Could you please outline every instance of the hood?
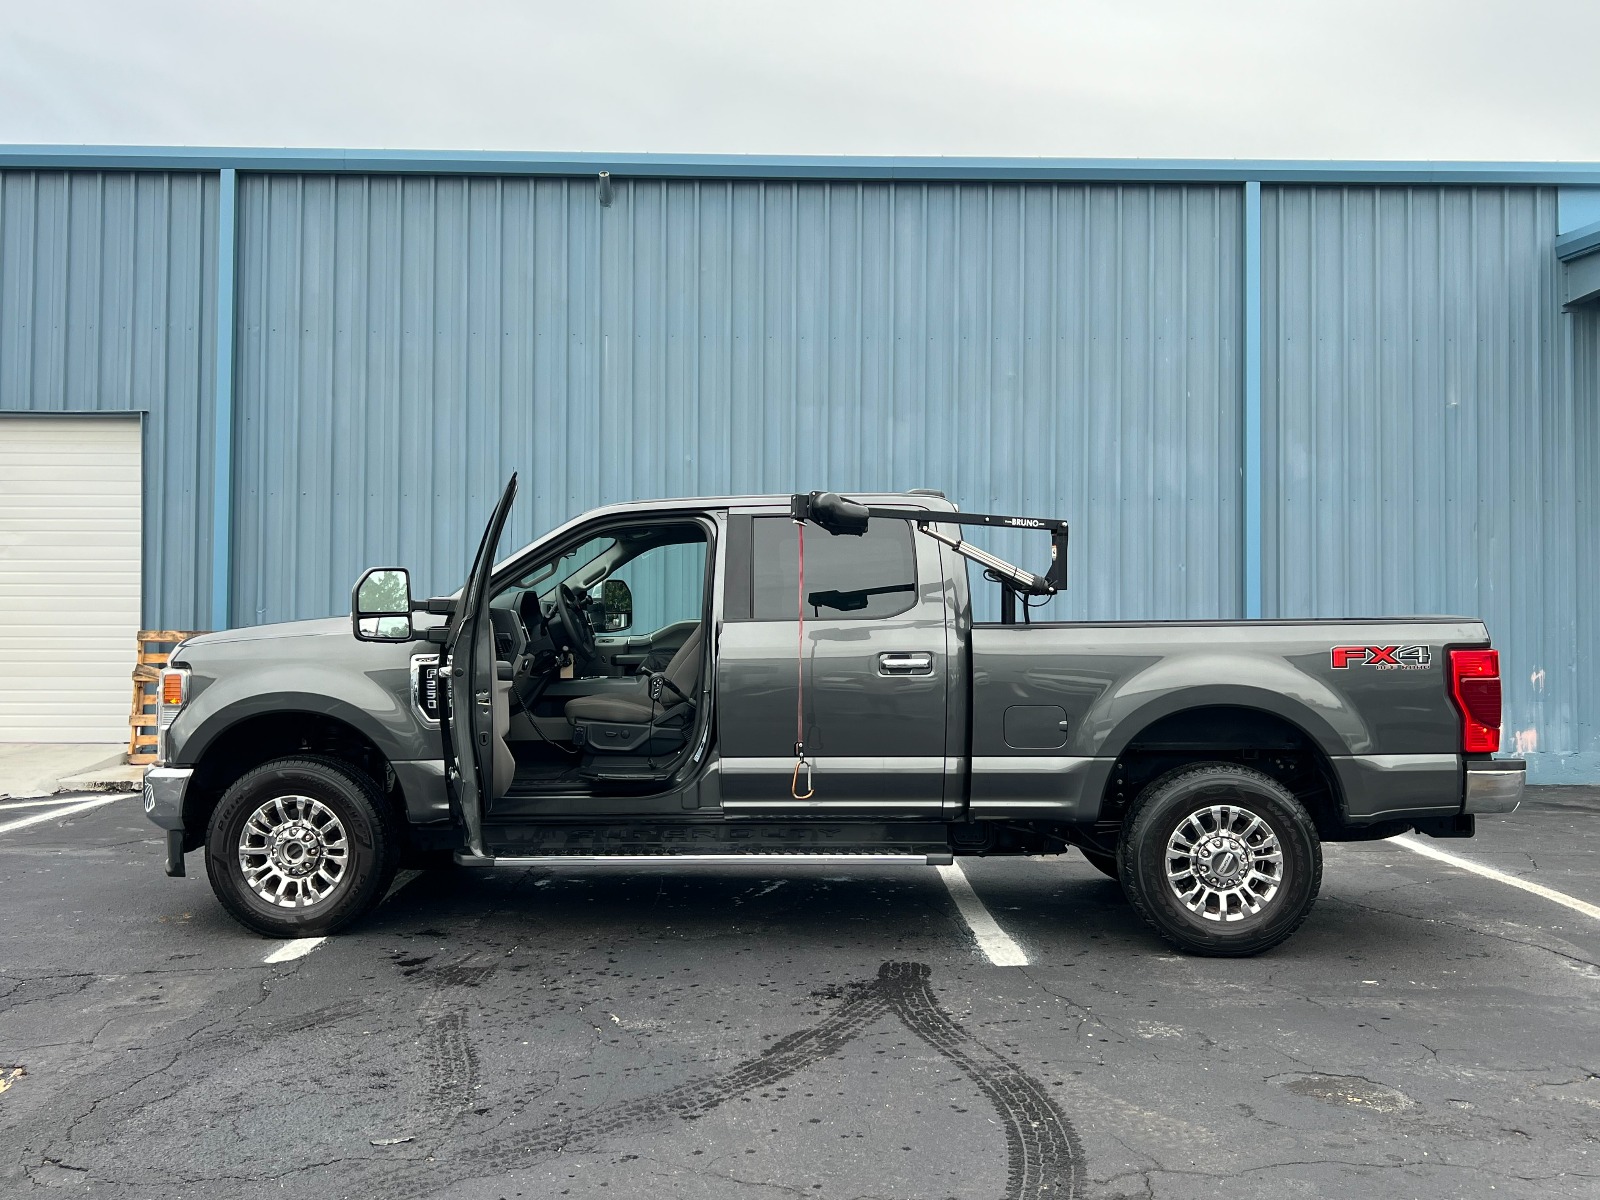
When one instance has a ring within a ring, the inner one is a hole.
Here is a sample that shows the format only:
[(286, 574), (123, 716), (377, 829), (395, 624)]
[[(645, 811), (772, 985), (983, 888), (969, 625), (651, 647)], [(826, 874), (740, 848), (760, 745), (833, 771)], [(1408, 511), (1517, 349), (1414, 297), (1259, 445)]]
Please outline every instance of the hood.
[[(203, 634), (189, 639), (173, 650), (173, 660), (193, 666), (197, 659), (232, 661), (261, 654), (284, 660), (292, 659), (367, 665), (408, 659), (411, 654), (435, 652), (439, 648), (420, 637), (406, 643), (363, 642), (354, 637), (348, 615), (244, 627)], [(419, 613), (414, 615), (414, 628), (420, 631), (444, 621), (441, 617)]]
[(292, 638), (341, 636), (354, 642), (349, 616), (295, 621), (232, 629), (199, 635), (184, 642), (181, 649), (206, 648), (230, 643), (264, 641)]

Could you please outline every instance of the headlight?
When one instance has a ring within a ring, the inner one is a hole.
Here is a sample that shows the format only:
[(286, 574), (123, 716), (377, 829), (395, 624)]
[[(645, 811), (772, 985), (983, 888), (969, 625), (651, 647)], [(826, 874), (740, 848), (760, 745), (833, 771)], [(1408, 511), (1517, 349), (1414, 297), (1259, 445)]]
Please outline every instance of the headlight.
[(182, 668), (167, 668), (162, 671), (159, 680), (159, 700), (157, 722), (157, 763), (167, 766), (169, 759), (167, 748), (168, 730), (186, 702), (189, 683), (189, 670)]

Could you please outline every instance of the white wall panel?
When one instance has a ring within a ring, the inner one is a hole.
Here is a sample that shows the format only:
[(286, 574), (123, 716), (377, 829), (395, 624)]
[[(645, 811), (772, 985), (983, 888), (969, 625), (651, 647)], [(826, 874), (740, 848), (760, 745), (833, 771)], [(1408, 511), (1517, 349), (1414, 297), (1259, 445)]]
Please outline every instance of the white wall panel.
[(141, 432), (139, 419), (93, 416), (26, 417), (0, 414), (0, 664), (0, 742), (126, 743), (141, 596)]

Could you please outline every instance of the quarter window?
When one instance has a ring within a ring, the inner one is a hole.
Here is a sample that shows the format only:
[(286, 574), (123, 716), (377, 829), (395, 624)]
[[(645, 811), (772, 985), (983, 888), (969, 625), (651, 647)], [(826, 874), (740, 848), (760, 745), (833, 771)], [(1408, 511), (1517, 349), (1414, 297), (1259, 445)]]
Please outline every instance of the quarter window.
[[(916, 604), (915, 550), (911, 525), (901, 520), (877, 519), (861, 536), (838, 536), (808, 525), (805, 532), (805, 615), (807, 619), (852, 620), (882, 619), (906, 612)], [(755, 620), (795, 621), (798, 609), (798, 527), (788, 518), (758, 517), (752, 523), (752, 615)]]

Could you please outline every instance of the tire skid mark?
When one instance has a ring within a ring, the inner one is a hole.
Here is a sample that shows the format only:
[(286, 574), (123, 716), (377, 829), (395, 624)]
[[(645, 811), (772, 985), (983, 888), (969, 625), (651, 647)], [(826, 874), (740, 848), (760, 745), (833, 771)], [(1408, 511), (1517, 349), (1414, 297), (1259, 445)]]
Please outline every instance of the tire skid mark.
[(1082, 1191), (1084, 1176), (1082, 1146), (1067, 1115), (1038, 1082), (1001, 1054), (977, 1040), (938, 1005), (928, 981), (932, 973), (923, 963), (884, 964), (901, 969), (900, 985), (885, 990), (890, 1005), (908, 1029), (962, 1070), (990, 1101), (1005, 1126), (1009, 1160), (1007, 1200), (1046, 1196), (1075, 1197)]
[(436, 968), (420, 969), (416, 974), (430, 981), (439, 989), (458, 987), (478, 987), (496, 970), (498, 963), (491, 961), (484, 963), (474, 963), (470, 957), (455, 963), (445, 964)]
[[(998, 1052), (978, 1041), (940, 1007), (930, 988), (931, 968), (922, 963), (886, 962), (873, 982), (851, 985), (838, 1009), (815, 1025), (790, 1034), (728, 1071), (567, 1120), (552, 1122), (531, 1133), (501, 1137), (463, 1153), (451, 1163), (464, 1171), (459, 1178), (476, 1178), (526, 1168), (555, 1153), (580, 1150), (623, 1132), (636, 1134), (651, 1126), (696, 1119), (750, 1092), (766, 1089), (835, 1054), (886, 1014), (899, 1018), (916, 1036), (963, 1072), (988, 1097), (1004, 1127), (1008, 1158), (1008, 1182), (1004, 1200), (1072, 1200), (1081, 1194), (1085, 1170), (1081, 1145), (1067, 1116), (1040, 1084)], [(424, 1183), (413, 1164), (400, 1164), (368, 1181), (364, 1190), (400, 1199), (436, 1190), (437, 1176)], [(449, 1168), (445, 1162), (434, 1162), (433, 1172)], [(455, 1027), (465, 1043), (465, 1026)]]
[(422, 1018), (422, 1062), (427, 1077), (426, 1098), (428, 1119), (440, 1129), (448, 1129), (467, 1114), (479, 1082), (479, 1062), (467, 1032), (465, 1014), (459, 1011), (425, 1011)]
[[(749, 1091), (774, 1084), (833, 1054), (886, 1011), (887, 1004), (875, 990), (865, 989), (852, 997), (831, 1016), (813, 1027), (783, 1037), (765, 1051), (728, 1072), (707, 1079), (691, 1081), (656, 1094), (585, 1114), (569, 1121), (553, 1122), (534, 1132), (499, 1138), (475, 1149), (455, 1163), (465, 1168), (462, 1178), (480, 1177), (526, 1168), (546, 1156), (595, 1144), (614, 1134), (677, 1120), (692, 1121)], [(364, 1185), (365, 1192), (399, 1198), (418, 1196), (436, 1191), (437, 1180), (423, 1181), (413, 1163), (384, 1174)]]
[(254, 1031), (266, 1037), (279, 1037), (311, 1031), (367, 1012), (369, 1007), (358, 1001), (351, 1000), (338, 1002), (306, 1011), (284, 1019), (262, 1024)]
[(465, 999), (459, 995), (460, 988), (477, 988), (499, 965), (495, 960), (475, 961), (476, 956), (468, 955), (452, 963), (416, 973), (435, 985), (418, 1012), (421, 1028), (421, 1060), (426, 1079), (424, 1120), (440, 1132), (451, 1130), (470, 1110), (480, 1085), (480, 1063), (468, 1031)]

